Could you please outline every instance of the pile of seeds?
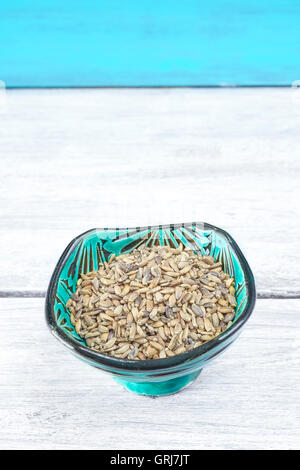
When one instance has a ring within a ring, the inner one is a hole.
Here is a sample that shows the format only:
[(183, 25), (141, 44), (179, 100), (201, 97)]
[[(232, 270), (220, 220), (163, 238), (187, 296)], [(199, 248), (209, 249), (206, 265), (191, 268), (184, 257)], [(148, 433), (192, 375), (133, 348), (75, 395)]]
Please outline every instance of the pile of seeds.
[(143, 245), (128, 254), (122, 254), (116, 258), (112, 255), (108, 263), (104, 263), (99, 270), (83, 274), (78, 281), (76, 292), (71, 296), (66, 305), (69, 310), (71, 322), (80, 336), (85, 339), (87, 346), (102, 353), (115, 357), (140, 360), (165, 358), (180, 354), (195, 348), (219, 335), (231, 324), (235, 314), (236, 303), (234, 281), (229, 275), (223, 272), (221, 263), (216, 261), (212, 256), (202, 256), (180, 245), (176, 249), (165, 246), (156, 246), (149, 248)]

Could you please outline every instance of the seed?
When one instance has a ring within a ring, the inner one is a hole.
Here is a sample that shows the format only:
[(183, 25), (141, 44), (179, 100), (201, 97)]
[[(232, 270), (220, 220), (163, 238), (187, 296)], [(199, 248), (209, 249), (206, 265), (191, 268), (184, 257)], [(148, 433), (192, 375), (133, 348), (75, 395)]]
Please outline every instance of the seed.
[(226, 281), (225, 279), (225, 284), (227, 288), (229, 288), (233, 282), (233, 279), (227, 279)]
[(226, 323), (227, 323), (233, 319), (234, 315), (233, 313), (230, 313), (226, 314), (223, 321)]
[(169, 349), (167, 347), (165, 351), (167, 356), (170, 357), (174, 356), (174, 352), (173, 352)]
[(149, 316), (151, 320), (154, 320), (155, 321), (157, 317), (156, 317), (158, 309), (156, 308), (158, 307), (154, 307), (151, 312)]
[(116, 350), (116, 353), (121, 354), (122, 354), (128, 350), (129, 348), (129, 344), (126, 344), (124, 345), (120, 348)]
[(183, 290), (182, 287), (178, 286), (177, 286), (175, 290), (175, 294), (176, 300), (179, 300), (181, 298)]
[(153, 308), (153, 304), (152, 300), (147, 300), (146, 304), (146, 308), (148, 312), (151, 312)]
[(123, 309), (122, 305), (118, 305), (114, 310), (114, 314), (117, 315), (121, 315)]
[(174, 271), (177, 272), (178, 272), (178, 268), (177, 265), (173, 259), (169, 259), (169, 264)]
[(108, 264), (112, 264), (111, 263), (115, 258), (115, 254), (113, 253), (110, 257), (108, 263)]
[(97, 277), (95, 277), (92, 282), (92, 284), (96, 292), (98, 291), (99, 287), (99, 281)]
[(114, 287), (114, 291), (116, 295), (121, 296), (122, 294), (122, 290), (120, 286), (119, 285), (115, 285)]
[(138, 292), (134, 292), (130, 294), (128, 298), (129, 301), (132, 302), (133, 302), (138, 298), (139, 294)]
[(130, 329), (129, 338), (131, 341), (135, 338), (137, 326), (135, 323), (133, 323)]
[(171, 351), (175, 346), (177, 342), (178, 336), (176, 335), (174, 335), (171, 340), (168, 346), (168, 347)]
[(136, 358), (136, 357), (138, 353), (138, 348), (136, 347), (134, 347), (130, 352), (127, 357), (129, 358), (127, 359), (132, 359)]
[(219, 325), (219, 319), (217, 314), (215, 313), (213, 313), (212, 316), (212, 321), (215, 328), (217, 328)]
[(167, 339), (164, 328), (163, 327), (159, 327), (158, 330), (158, 332), (161, 338), (165, 341), (167, 340)]
[(185, 352), (185, 348), (184, 345), (179, 346), (175, 351), (174, 350), (175, 354), (180, 354), (184, 352)]
[(182, 300), (182, 303), (186, 303), (191, 299), (191, 295), (192, 294), (188, 293), (185, 295), (184, 296)]
[(154, 326), (152, 327), (159, 328), (157, 327), (162, 327), (163, 326), (163, 322), (161, 321), (155, 321), (152, 325)]
[(187, 338), (189, 333), (189, 329), (188, 325), (187, 325), (184, 330), (182, 335), (182, 339), (184, 342)]
[(79, 334), (81, 327), (81, 322), (80, 318), (77, 322), (76, 320), (75, 327), (76, 333)]
[(215, 261), (213, 257), (211, 256), (204, 256), (203, 258), (202, 256), (202, 261), (207, 264), (212, 265), (216, 262)]
[(234, 307), (237, 305), (237, 302), (235, 297), (231, 294), (228, 295), (228, 300), (230, 304)]
[(116, 337), (111, 338), (104, 346), (104, 349), (107, 349), (111, 347), (115, 344), (116, 340)]
[(136, 326), (138, 327), (136, 327), (138, 335), (142, 336), (142, 337), (146, 336), (146, 334), (142, 328), (138, 325)]
[(218, 311), (222, 313), (229, 313), (233, 310), (231, 308), (225, 307), (218, 307)]
[(207, 335), (203, 334), (202, 336), (201, 334), (201, 340), (206, 341), (210, 341), (213, 337), (211, 335)]
[(123, 287), (122, 296), (126, 296), (129, 292), (130, 291), (130, 287), (129, 284), (126, 284), (124, 288)]
[(98, 330), (102, 333), (107, 332), (109, 331), (108, 327), (100, 324), (99, 326), (98, 324)]
[(166, 306), (166, 317), (170, 318), (173, 317), (174, 313), (172, 308), (168, 306)]
[(209, 331), (213, 329), (212, 326), (212, 325), (208, 318), (204, 318), (204, 326), (206, 331)]
[(150, 341), (150, 344), (151, 346), (159, 351), (163, 350), (163, 346), (157, 342), (153, 341)]
[(180, 323), (177, 323), (174, 327), (174, 333), (179, 335), (181, 333), (182, 329), (182, 327)]
[(156, 304), (157, 303), (159, 303), (163, 301), (164, 299), (161, 293), (159, 292), (158, 291), (155, 295)]
[(183, 320), (187, 322), (190, 322), (192, 317), (187, 313), (183, 311), (180, 311), (180, 315)]
[(185, 274), (191, 270), (192, 268), (192, 266), (185, 266), (184, 268), (180, 270), (180, 274)]
[(168, 304), (169, 302), (169, 307), (172, 307), (170, 308), (174, 307), (174, 306), (176, 302), (176, 298), (174, 294), (172, 294), (169, 298)]
[(195, 314), (200, 316), (200, 317), (204, 316), (205, 313), (205, 309), (202, 307), (195, 304), (193, 306), (192, 304), (192, 309)]

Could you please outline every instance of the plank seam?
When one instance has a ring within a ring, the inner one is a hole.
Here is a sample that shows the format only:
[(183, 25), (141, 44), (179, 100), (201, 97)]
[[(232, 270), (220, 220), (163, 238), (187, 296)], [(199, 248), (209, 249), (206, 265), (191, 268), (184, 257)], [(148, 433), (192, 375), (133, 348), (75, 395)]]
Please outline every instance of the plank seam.
[[(10, 290), (0, 290), (0, 298), (44, 298), (46, 294), (46, 291), (40, 290), (20, 290), (16, 291)], [(257, 299), (300, 299), (300, 291), (288, 291), (285, 293), (279, 293), (267, 291), (257, 292)]]

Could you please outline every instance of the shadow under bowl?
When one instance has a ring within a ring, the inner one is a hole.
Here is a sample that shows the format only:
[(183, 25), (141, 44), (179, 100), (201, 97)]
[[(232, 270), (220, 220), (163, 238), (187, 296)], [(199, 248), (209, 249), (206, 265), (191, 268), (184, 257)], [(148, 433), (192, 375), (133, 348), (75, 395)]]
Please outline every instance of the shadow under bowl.
[[(251, 269), (237, 244), (226, 231), (206, 223), (199, 222), (130, 228), (115, 228), (93, 229), (80, 235), (70, 242), (57, 263), (47, 290), (45, 307), (47, 324), (55, 337), (74, 354), (80, 359), (99, 369), (112, 374), (115, 380), (130, 390), (139, 394), (157, 396), (175, 393), (193, 382), (208, 363), (219, 355), (237, 338), (254, 308), (256, 297), (255, 283)], [(113, 254), (117, 256), (131, 251), (142, 244), (149, 246), (158, 245), (168, 245), (176, 248), (179, 242), (196, 253), (209, 254), (222, 263), (224, 271), (234, 277), (237, 303), (236, 314), (232, 324), (227, 330), (212, 340), (188, 352), (164, 359), (134, 360), (115, 358), (88, 348), (84, 340), (76, 332), (70, 321), (70, 313), (66, 307), (70, 295), (76, 291), (77, 281), (81, 274), (95, 270)]]

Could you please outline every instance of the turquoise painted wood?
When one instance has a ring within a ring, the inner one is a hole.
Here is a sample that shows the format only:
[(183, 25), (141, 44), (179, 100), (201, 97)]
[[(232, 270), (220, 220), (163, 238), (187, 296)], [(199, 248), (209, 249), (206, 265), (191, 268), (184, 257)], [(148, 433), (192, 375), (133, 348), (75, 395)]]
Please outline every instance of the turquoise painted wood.
[(245, 85), (289, 85), (300, 77), (300, 0), (216, 0), (212, 2), (200, 0), (71, 0), (45, 0), (41, 1), (25, 0), (2, 0), (0, 4), (0, 78), (9, 87), (84, 86), (168, 86)]

